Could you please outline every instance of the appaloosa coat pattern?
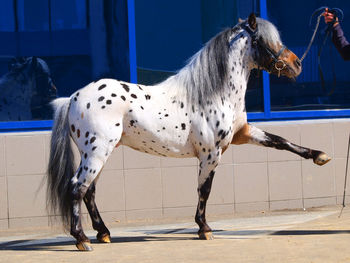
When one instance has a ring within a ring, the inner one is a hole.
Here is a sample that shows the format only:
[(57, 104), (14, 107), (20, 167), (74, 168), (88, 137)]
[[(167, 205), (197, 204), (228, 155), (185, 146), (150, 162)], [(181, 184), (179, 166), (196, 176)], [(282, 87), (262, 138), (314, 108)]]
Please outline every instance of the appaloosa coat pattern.
[[(96, 182), (100, 172), (114, 148), (121, 144), (142, 152), (159, 156), (183, 158), (197, 157), (199, 161), (198, 192), (199, 199), (195, 219), (199, 227), (198, 236), (203, 239), (212, 239), (211, 230), (206, 221), (205, 210), (216, 168), (225, 149), (231, 144), (253, 143), (264, 146), (288, 150), (307, 158), (312, 158), (316, 164), (321, 165), (329, 161), (327, 155), (321, 152), (297, 146), (280, 137), (265, 132), (248, 124), (244, 101), (249, 75), (253, 68), (262, 68), (274, 74), (280, 74), (293, 78), (300, 74), (301, 68), (299, 59), (281, 43), (277, 29), (268, 21), (257, 18), (252, 14), (249, 19), (232, 28), (228, 28), (213, 38), (196, 54), (191, 58), (188, 64), (175, 75), (154, 86), (147, 86), (110, 79), (103, 79), (92, 83), (74, 93), (70, 98), (62, 98), (54, 101), (55, 111), (54, 125), (51, 142), (51, 149), (48, 178), (48, 188), (49, 204), (60, 213), (66, 226), (70, 226), (71, 234), (76, 238), (78, 250), (91, 250), (90, 244), (81, 227), (81, 202), (84, 201), (92, 219), (94, 229), (98, 232), (97, 237), (100, 242), (110, 242), (110, 234), (99, 215), (94, 199)], [(76, 171), (73, 166), (70, 137), (80, 150), (81, 162)], [(279, 62), (279, 67), (273, 66)]]

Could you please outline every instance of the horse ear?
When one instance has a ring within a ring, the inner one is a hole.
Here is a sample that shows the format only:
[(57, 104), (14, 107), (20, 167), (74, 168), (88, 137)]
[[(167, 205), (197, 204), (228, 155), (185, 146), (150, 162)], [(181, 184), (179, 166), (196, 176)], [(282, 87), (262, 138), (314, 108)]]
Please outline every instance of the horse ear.
[(252, 13), (249, 15), (248, 22), (249, 25), (252, 30), (256, 30), (257, 26), (256, 21), (256, 17), (254, 13)]

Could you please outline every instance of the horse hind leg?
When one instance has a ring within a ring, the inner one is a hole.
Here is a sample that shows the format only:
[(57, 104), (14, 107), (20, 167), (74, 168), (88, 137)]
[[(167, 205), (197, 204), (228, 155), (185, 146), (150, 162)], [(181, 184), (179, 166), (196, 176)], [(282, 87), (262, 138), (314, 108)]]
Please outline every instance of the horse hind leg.
[[(72, 207), (71, 234), (75, 237), (77, 241), (76, 245), (79, 250), (86, 251), (92, 250), (89, 239), (85, 235), (81, 226), (81, 221), (80, 217), (81, 213), (81, 203), (83, 199), (86, 204), (91, 216), (92, 214), (92, 221), (96, 223), (95, 226), (98, 232), (97, 238), (101, 241), (105, 242), (109, 240), (109, 232), (107, 228), (103, 226), (104, 224), (98, 212), (94, 199), (95, 190), (94, 186), (90, 189), (91, 185), (96, 183), (96, 180), (108, 158), (119, 141), (121, 137), (121, 127), (116, 125), (114, 129), (112, 129), (109, 135), (100, 136), (95, 134), (88, 140), (78, 140), (77, 146), (81, 151), (81, 164), (72, 180), (73, 189), (72, 192)], [(106, 137), (111, 139), (107, 141)]]
[(92, 223), (93, 229), (97, 231), (98, 232), (96, 237), (99, 242), (104, 243), (110, 243), (111, 241), (110, 236), (110, 232), (106, 226), (105, 225), (100, 215), (95, 202), (95, 182), (93, 182), (90, 186), (84, 198), (83, 199), (88, 210)]
[(81, 220), (81, 203), (82, 199), (85, 194), (87, 188), (85, 187), (79, 182), (73, 183), (72, 181), (71, 186), (71, 228), (70, 233), (76, 240), (76, 244), (77, 248), (81, 251), (91, 251), (92, 249), (89, 238), (86, 236), (83, 230)]
[[(84, 233), (81, 222), (81, 205), (82, 201), (88, 193), (87, 199), (88, 201), (92, 194), (92, 190), (89, 191), (91, 184), (93, 184), (97, 176), (100, 172), (104, 164), (108, 157), (108, 154), (105, 159), (106, 160), (102, 160), (96, 156), (92, 155), (83, 159), (80, 166), (77, 171), (71, 182), (72, 187), (71, 194), (71, 234), (76, 240), (76, 245), (79, 250), (84, 251), (91, 251), (92, 249), (90, 241)], [(95, 213), (92, 214), (95, 215)]]

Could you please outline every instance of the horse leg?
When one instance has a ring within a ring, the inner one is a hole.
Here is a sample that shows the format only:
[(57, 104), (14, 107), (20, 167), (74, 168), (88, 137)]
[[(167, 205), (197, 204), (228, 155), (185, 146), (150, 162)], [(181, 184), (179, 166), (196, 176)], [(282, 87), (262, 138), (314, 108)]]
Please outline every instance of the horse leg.
[(86, 236), (83, 231), (81, 223), (81, 204), (83, 199), (88, 195), (86, 199), (89, 200), (92, 198), (93, 188), (89, 190), (91, 185), (93, 184), (97, 176), (100, 172), (102, 168), (110, 153), (104, 156), (106, 157), (101, 160), (101, 156), (96, 156), (89, 153), (92, 155), (87, 157), (82, 157), (82, 162), (71, 182), (72, 187), (71, 194), (71, 234), (76, 240), (76, 245), (79, 250), (84, 251), (91, 251), (92, 249), (90, 241)]
[(84, 251), (90, 251), (93, 249), (90, 245), (90, 241), (83, 231), (82, 225), (81, 222), (81, 202), (85, 193), (87, 189), (87, 188), (80, 183), (79, 182), (73, 183), (71, 181), (71, 228), (70, 233), (76, 240), (76, 245), (79, 250)]
[(212, 230), (208, 225), (206, 221), (206, 205), (210, 194), (212, 183), (215, 173), (215, 169), (220, 159), (221, 155), (221, 149), (215, 154), (208, 153), (210, 154), (204, 158), (200, 158), (201, 161), (199, 166), (200, 168), (198, 180), (198, 190), (197, 188), (199, 198), (195, 218), (195, 222), (198, 224), (199, 228), (198, 234), (200, 239), (209, 240), (213, 239)]
[(87, 208), (92, 221), (92, 223), (93, 229), (97, 231), (97, 240), (102, 243), (109, 243), (111, 242), (110, 237), (110, 232), (105, 225), (100, 215), (95, 202), (95, 182), (93, 182), (90, 186), (86, 193), (84, 198), (83, 199)]
[(318, 165), (324, 165), (332, 159), (325, 154), (325, 153), (320, 151), (307, 148), (294, 144), (285, 139), (281, 137), (264, 131), (248, 124), (245, 124), (234, 136), (231, 143), (236, 145), (248, 143), (274, 148), (280, 150), (286, 150), (294, 153), (306, 159), (311, 159), (312, 157), (314, 163)]

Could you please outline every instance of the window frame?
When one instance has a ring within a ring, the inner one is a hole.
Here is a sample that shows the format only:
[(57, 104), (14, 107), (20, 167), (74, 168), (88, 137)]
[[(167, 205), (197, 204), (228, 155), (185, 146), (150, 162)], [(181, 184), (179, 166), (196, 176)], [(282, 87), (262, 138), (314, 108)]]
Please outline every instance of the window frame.
[[(263, 96), (264, 110), (263, 112), (247, 112), (249, 122), (250, 121), (266, 121), (308, 119), (346, 118), (350, 118), (350, 109), (314, 110), (288, 111), (271, 111), (270, 88), (270, 81), (269, 74), (263, 70), (262, 75)], [(130, 83), (137, 83), (137, 68), (136, 39), (135, 16), (135, 5), (134, 0), (127, 0), (128, 18), (129, 50)], [(44, 131), (51, 130), (53, 124), (53, 120), (40, 120), (37, 121), (32, 121), (2, 122), (0, 122), (0, 133), (8, 132), (37, 131)], [(267, 19), (267, 7), (266, 0), (259, 0), (259, 9), (261, 17)]]

